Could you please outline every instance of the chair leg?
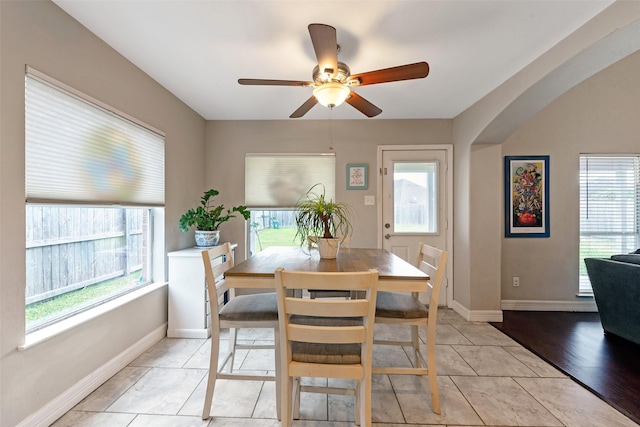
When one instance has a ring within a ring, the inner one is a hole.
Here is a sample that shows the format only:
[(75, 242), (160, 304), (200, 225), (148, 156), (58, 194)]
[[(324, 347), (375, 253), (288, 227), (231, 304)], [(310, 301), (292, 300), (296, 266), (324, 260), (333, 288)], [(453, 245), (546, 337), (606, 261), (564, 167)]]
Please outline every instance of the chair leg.
[(372, 384), (372, 380), (371, 375), (364, 377), (362, 384), (359, 391), (360, 399), (360, 418), (361, 426), (368, 427), (372, 425), (371, 415), (372, 411), (371, 402)]
[(439, 394), (438, 385), (438, 381), (435, 372), (432, 372), (430, 367), (428, 376), (429, 378), (429, 385), (433, 408), (433, 412), (437, 414), (441, 414)]
[(300, 389), (301, 385), (299, 376), (292, 379), (293, 389), (292, 391), (293, 395), (293, 419), (297, 420), (300, 419)]
[(282, 369), (283, 375), (282, 373), (281, 396), (280, 400), (281, 404), (281, 427), (290, 427), (293, 422), (293, 410), (292, 406), (293, 390), (293, 379), (287, 375), (285, 379), (285, 369)]
[(229, 373), (233, 372), (234, 362), (236, 352), (237, 334), (237, 329), (235, 328), (230, 328), (229, 331), (229, 354), (230, 356), (228, 361), (229, 365)]
[(280, 352), (280, 337), (278, 328), (274, 328), (274, 340), (275, 362), (275, 378), (276, 400), (277, 419), (282, 421), (281, 404), (281, 389), (282, 387), (281, 370), (280, 363), (281, 365)]
[(435, 333), (435, 326), (428, 333), (426, 347), (427, 345), (427, 357), (429, 385), (433, 408), (434, 413), (439, 414), (441, 413), (439, 394), (436, 364)]
[(219, 351), (219, 333), (213, 333), (211, 337), (211, 351), (206, 393), (202, 416), (202, 419), (205, 420), (209, 418), (210, 414), (216, 379), (217, 375)]
[(364, 404), (364, 399), (362, 395), (364, 393), (363, 380), (356, 380), (355, 391), (355, 403), (354, 407), (355, 417), (355, 424), (359, 426), (364, 418), (363, 413), (365, 409)]
[(410, 325), (411, 339), (413, 347), (414, 365), (415, 368), (422, 368), (422, 362), (420, 358), (420, 349), (419, 344), (420, 346), (419, 335), (419, 327), (416, 325)]

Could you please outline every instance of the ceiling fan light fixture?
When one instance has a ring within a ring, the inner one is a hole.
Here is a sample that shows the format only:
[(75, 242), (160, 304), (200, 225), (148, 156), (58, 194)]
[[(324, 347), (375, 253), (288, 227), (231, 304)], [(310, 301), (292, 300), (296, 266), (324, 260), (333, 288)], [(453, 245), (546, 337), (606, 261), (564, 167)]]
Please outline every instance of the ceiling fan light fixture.
[(350, 93), (350, 89), (348, 86), (338, 82), (328, 82), (322, 84), (314, 89), (313, 94), (315, 96), (319, 103), (326, 107), (336, 107), (342, 104), (348, 97)]

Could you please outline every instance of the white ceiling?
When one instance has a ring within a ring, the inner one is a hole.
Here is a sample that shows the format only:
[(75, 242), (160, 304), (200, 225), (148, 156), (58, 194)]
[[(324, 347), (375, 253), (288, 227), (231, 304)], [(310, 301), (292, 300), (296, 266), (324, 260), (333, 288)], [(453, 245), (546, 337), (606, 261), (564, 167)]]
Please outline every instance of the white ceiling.
[(427, 60), (431, 72), (425, 79), (365, 86), (355, 90), (384, 111), (374, 119), (369, 119), (346, 103), (332, 111), (318, 104), (301, 119), (366, 119), (367, 120), (400, 118), (454, 118), (612, 3), (613, 0), (347, 0), (347, 1), (230, 0), (53, 0), (60, 7), (208, 120), (288, 120), (289, 115), (311, 96), (312, 88), (239, 86), (237, 78), (312, 80), (312, 68), (317, 64), (307, 27), (311, 22), (334, 25), (341, 49), (339, 60), (348, 64), (353, 74)]

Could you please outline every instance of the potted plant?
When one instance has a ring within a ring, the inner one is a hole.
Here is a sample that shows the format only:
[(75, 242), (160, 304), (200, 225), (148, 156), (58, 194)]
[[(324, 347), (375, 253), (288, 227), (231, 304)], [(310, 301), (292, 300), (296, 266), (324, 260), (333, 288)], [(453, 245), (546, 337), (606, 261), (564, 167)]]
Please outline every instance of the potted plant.
[(201, 197), (200, 206), (190, 209), (179, 218), (179, 228), (181, 232), (188, 232), (191, 227), (196, 226), (195, 238), (197, 247), (206, 247), (215, 246), (219, 243), (220, 234), (219, 227), (222, 223), (226, 222), (235, 217), (235, 213), (242, 215), (246, 221), (250, 218), (250, 212), (246, 206), (241, 205), (225, 210), (224, 205), (213, 206), (213, 198), (220, 193), (214, 189), (210, 189)]
[(350, 207), (342, 202), (335, 202), (325, 197), (324, 185), (321, 193), (314, 190), (322, 184), (316, 184), (304, 194), (295, 206), (297, 231), (295, 239), (299, 239), (301, 246), (308, 245), (312, 242), (317, 244), (321, 258), (336, 258), (341, 241), (352, 234), (351, 218), (352, 214)]

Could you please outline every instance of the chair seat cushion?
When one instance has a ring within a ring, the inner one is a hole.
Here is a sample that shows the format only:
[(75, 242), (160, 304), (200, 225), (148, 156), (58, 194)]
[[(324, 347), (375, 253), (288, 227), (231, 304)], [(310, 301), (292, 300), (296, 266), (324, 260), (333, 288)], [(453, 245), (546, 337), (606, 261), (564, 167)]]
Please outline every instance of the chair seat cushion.
[[(297, 362), (331, 364), (359, 364), (361, 359), (361, 344), (327, 344), (296, 342), (291, 342), (292, 360)], [(321, 318), (309, 316), (292, 316), (289, 323), (320, 326), (347, 326), (362, 325), (362, 318)]]
[(377, 295), (376, 308), (376, 317), (403, 319), (411, 319), (428, 318), (428, 307), (412, 296), (412, 295), (393, 292), (379, 291)]
[(277, 321), (278, 317), (277, 299), (275, 293), (259, 293), (261, 294), (241, 295), (232, 299), (220, 309), (219, 316), (221, 320), (232, 321)]

